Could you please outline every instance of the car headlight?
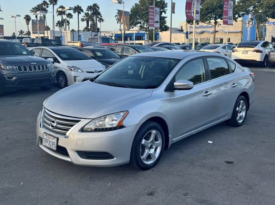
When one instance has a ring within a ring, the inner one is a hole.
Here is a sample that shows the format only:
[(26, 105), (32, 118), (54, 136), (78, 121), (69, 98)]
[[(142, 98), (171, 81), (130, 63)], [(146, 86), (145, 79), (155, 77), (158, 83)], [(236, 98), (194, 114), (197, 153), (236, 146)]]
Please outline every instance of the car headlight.
[(70, 71), (75, 72), (81, 72), (82, 74), (83, 70), (81, 68), (74, 66), (66, 66), (68, 67)]
[(122, 111), (124, 112), (120, 112), (104, 116), (94, 119), (82, 128), (82, 132), (90, 132), (105, 131), (109, 131), (117, 129), (122, 128), (124, 127), (123, 122), (124, 120), (127, 116), (129, 112), (127, 111)]
[(18, 67), (11, 65), (0, 65), (0, 68), (4, 70), (8, 70), (15, 69)]

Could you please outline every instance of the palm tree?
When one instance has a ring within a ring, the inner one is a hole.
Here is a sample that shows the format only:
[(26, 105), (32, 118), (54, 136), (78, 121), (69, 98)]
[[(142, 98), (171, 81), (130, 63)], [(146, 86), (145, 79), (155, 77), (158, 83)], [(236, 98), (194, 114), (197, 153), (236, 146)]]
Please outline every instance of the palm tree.
[(38, 17), (36, 13), (41, 10), (38, 8), (40, 7), (34, 6), (36, 7), (32, 7), (30, 11), (30, 13), (36, 14), (35, 15), (36, 20), (38, 20)]
[(28, 15), (25, 15), (24, 18), (25, 21), (27, 26), (27, 31), (29, 31), (29, 26), (31, 19), (32, 18)]
[(52, 30), (53, 28), (53, 40), (55, 37), (55, 14), (54, 16), (55, 9), (54, 8), (56, 4), (57, 6), (58, 0), (49, 0), (49, 4), (52, 5), (53, 17)]
[(44, 0), (45, 1), (41, 1), (43, 2), (39, 5), (41, 5), (43, 10), (45, 13), (43, 16), (45, 21), (45, 25), (47, 26), (47, 20), (46, 15), (48, 12), (49, 3), (48, 2)]
[(48, 33), (49, 30), (50, 32), (50, 27), (49, 26), (45, 26), (45, 30), (47, 33), (47, 38), (49, 36)]
[(120, 12), (118, 9), (117, 12), (115, 16), (115, 18), (118, 25), (119, 23), (119, 29), (121, 33), (122, 36), (122, 29), (121, 28), (122, 24), (121, 19)]
[(90, 31), (90, 28), (88, 27), (86, 27), (82, 30), (88, 32)]
[(59, 29), (61, 33), (64, 26), (64, 21), (61, 20), (60, 22), (60, 20), (56, 22), (56, 25)]
[(91, 13), (94, 19), (93, 31), (96, 32), (97, 32), (98, 28), (98, 20), (99, 18), (103, 19), (102, 15), (101, 14), (99, 5), (96, 3), (95, 2), (92, 6), (92, 13)]
[(70, 13), (68, 13), (67, 12), (66, 17), (68, 20), (69, 21), (68, 30), (70, 30), (70, 19), (74, 18), (72, 17), (74, 16)]
[(30, 37), (31, 34), (30, 31), (28, 31), (23, 35)]
[(22, 37), (23, 36), (25, 32), (22, 30), (21, 29), (18, 33), (20, 34), (18, 35)]
[(86, 22), (86, 27), (89, 27), (90, 18), (90, 14), (87, 12), (86, 11), (81, 19), (82, 22)]
[(76, 13), (77, 13), (78, 25), (78, 42), (79, 40), (79, 22), (80, 24), (79, 20), (79, 16), (82, 12), (83, 14), (83, 10), (81, 6), (78, 5), (74, 7), (73, 12)]
[[(60, 5), (57, 9), (56, 14), (57, 12), (57, 16), (61, 16), (61, 20), (63, 20), (63, 15), (65, 15), (65, 7), (62, 5)], [(60, 10), (59, 11), (59, 9), (60, 9)]]
[(99, 18), (98, 21), (100, 24), (100, 35), (101, 33), (101, 23), (105, 22), (104, 21), (104, 19), (103, 18)]

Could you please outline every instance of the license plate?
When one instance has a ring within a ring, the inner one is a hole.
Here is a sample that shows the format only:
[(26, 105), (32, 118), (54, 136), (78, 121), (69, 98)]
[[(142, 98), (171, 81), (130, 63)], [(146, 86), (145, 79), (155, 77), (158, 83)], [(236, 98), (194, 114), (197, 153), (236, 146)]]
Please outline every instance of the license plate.
[(248, 51), (242, 51), (242, 54), (248, 54)]
[(46, 133), (44, 133), (43, 140), (42, 144), (46, 147), (47, 147), (56, 151), (57, 145), (57, 138), (54, 137), (49, 135)]

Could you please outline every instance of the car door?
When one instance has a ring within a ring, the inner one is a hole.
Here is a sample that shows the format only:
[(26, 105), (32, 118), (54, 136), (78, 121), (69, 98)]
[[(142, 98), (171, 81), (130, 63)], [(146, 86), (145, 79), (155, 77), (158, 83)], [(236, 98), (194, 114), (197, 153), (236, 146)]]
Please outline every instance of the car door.
[(213, 101), (214, 99), (213, 106), (214, 108), (211, 113), (212, 117), (212, 122), (226, 119), (231, 113), (241, 87), (235, 74), (232, 72), (226, 59), (221, 57), (206, 57), (205, 59), (208, 69), (210, 77), (211, 77), (209, 91), (211, 94)]
[(209, 77), (205, 65), (203, 58), (198, 58), (185, 63), (182, 67), (174, 77), (171, 83), (173, 83), (179, 80), (188, 80), (194, 83), (193, 89), (189, 90), (182, 90), (171, 92), (169, 94), (171, 102), (172, 110), (172, 114), (173, 134), (174, 142), (193, 132), (209, 124), (214, 121), (215, 105), (215, 93), (212, 94), (210, 89), (211, 85), (211, 81), (209, 81)]

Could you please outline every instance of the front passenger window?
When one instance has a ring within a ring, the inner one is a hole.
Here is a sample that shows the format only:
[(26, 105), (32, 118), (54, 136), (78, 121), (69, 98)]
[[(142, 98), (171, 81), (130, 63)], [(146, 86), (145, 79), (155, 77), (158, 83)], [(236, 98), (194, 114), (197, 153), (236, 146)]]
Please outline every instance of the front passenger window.
[(230, 72), (228, 65), (224, 59), (220, 58), (207, 58), (207, 62), (210, 70), (211, 76), (212, 80), (213, 79), (229, 74)]
[(32, 51), (34, 52), (34, 56), (40, 57), (41, 49), (33, 49)]
[(194, 84), (195, 85), (206, 81), (206, 76), (205, 71), (204, 64), (202, 59), (195, 59), (197, 60), (193, 60), (184, 65), (180, 70), (175, 76), (175, 82), (179, 80), (187, 80), (193, 82)]

